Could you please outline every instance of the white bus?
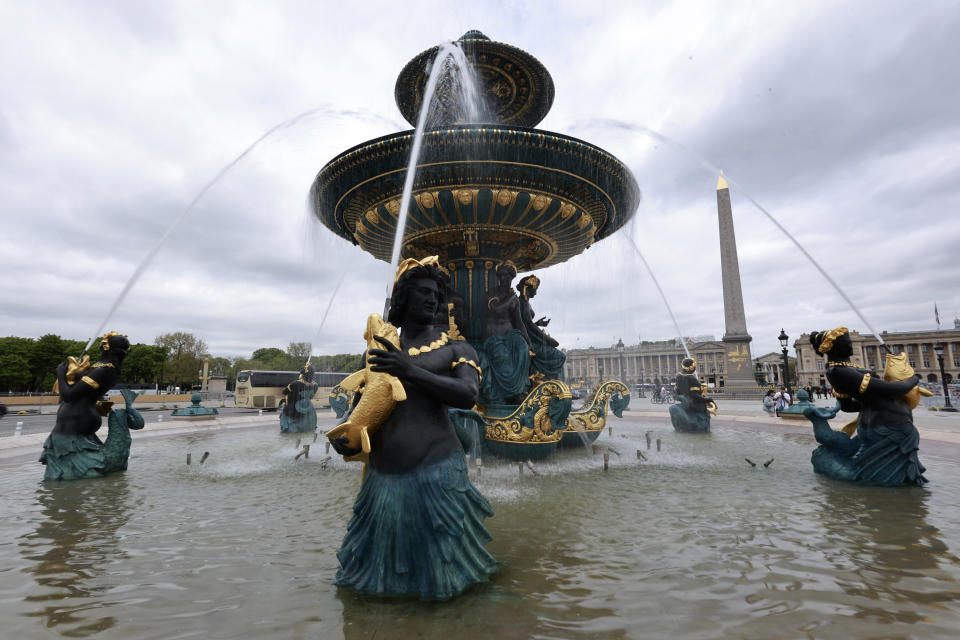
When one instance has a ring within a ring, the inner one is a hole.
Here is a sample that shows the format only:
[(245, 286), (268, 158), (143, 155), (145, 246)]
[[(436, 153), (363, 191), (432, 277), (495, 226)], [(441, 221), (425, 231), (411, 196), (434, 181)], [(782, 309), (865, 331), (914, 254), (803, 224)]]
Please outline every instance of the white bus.
[[(280, 371), (244, 370), (237, 373), (235, 392), (235, 406), (241, 408), (276, 410), (283, 398), (282, 393), (288, 384), (298, 379), (301, 371)], [(314, 381), (319, 385), (312, 399), (314, 406), (318, 408), (329, 407), (329, 395), (333, 387), (349, 375), (348, 373), (330, 372), (315, 372)]]

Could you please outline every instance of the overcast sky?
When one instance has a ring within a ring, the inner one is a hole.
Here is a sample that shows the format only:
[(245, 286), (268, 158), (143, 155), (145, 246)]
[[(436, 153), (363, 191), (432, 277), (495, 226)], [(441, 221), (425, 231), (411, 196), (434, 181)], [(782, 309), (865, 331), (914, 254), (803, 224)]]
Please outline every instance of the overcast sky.
[[(83, 340), (95, 331), (140, 263), (206, 184), (268, 130), (306, 111), (315, 112), (265, 138), (212, 186), (178, 225), (106, 325), (146, 344), (163, 332), (188, 331), (205, 340), (214, 356), (248, 356), (257, 348), (310, 340), (316, 353), (361, 352), (365, 315), (382, 309), (390, 268), (331, 233), (308, 214), (305, 197), (318, 170), (341, 151), (374, 137), (408, 129), (392, 99), (396, 74), (417, 53), (473, 28), (530, 52), (548, 67), (557, 89), (553, 109), (538, 128), (584, 138), (620, 157), (635, 174), (644, 196), (633, 224), (562, 265), (543, 270), (535, 311), (552, 318), (550, 332), (568, 349), (671, 338), (677, 333), (652, 281), (626, 237), (630, 233), (657, 276), (685, 335), (724, 335), (715, 187), (719, 166), (730, 180), (746, 314), (754, 357), (775, 350), (781, 326), (791, 335), (841, 325), (867, 332), (867, 328), (797, 248), (747, 198), (759, 202), (822, 264), (877, 330), (932, 329), (936, 302), (946, 328), (960, 309), (960, 81), (960, 7), (954, 2), (474, 2), (140, 2), (109, 2), (0, 2), (0, 334), (38, 337), (48, 332)], [(346, 276), (325, 324), (320, 322), (338, 280)]]

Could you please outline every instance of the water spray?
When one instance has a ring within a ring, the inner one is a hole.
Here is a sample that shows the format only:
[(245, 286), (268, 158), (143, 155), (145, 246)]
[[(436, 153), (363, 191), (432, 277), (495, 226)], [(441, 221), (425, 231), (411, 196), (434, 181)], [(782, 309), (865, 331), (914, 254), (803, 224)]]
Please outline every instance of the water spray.
[(595, 125), (620, 129), (644, 134), (658, 141), (673, 147), (695, 159), (702, 166), (716, 175), (722, 175), (729, 185), (735, 188), (752, 204), (775, 226), (784, 234), (822, 275), (881, 344), (886, 348), (883, 338), (873, 327), (841, 287), (798, 241), (772, 214), (747, 192), (734, 180), (725, 175), (722, 169), (701, 155), (678, 142), (654, 130), (642, 125), (636, 125), (612, 119), (594, 119), (575, 124), (570, 128), (586, 127)]
[(444, 65), (449, 58), (461, 72), (461, 86), (466, 92), (468, 99), (463, 102), (472, 103), (470, 117), (479, 116), (475, 106), (478, 102), (476, 89), (470, 69), (459, 43), (449, 41), (440, 44), (433, 60), (426, 71), (429, 77), (424, 90), (420, 112), (418, 118), (405, 177), (390, 263), (390, 279), (385, 293), (389, 303), (393, 285), (393, 276), (398, 268), (415, 176), (423, 140), (424, 132), (438, 82), (443, 75)]

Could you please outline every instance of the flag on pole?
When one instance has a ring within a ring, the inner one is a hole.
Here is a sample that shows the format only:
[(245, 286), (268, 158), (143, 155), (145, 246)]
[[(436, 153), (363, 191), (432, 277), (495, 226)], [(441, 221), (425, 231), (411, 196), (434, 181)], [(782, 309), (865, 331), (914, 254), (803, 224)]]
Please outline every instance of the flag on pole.
[(938, 329), (941, 324), (941, 322), (936, 302), (935, 304), (935, 319), (938, 326)]

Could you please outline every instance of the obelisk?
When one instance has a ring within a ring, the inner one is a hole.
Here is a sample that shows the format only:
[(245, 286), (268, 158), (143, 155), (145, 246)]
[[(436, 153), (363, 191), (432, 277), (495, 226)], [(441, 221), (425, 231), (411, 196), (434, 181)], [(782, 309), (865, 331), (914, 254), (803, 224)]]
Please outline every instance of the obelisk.
[(739, 266), (729, 188), (722, 174), (717, 181), (717, 198), (722, 281), (725, 322), (725, 333), (721, 341), (726, 345), (727, 361), (729, 370), (725, 374), (725, 386), (732, 388), (757, 388), (757, 383), (754, 374), (749, 343), (753, 340), (747, 331), (741, 286)]

